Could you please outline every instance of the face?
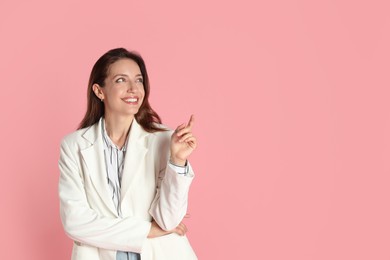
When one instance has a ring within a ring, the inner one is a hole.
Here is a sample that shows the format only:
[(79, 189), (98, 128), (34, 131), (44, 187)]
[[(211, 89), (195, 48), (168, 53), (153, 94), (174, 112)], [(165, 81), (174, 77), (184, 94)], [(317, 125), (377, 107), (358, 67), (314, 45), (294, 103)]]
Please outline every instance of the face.
[(105, 108), (105, 115), (109, 114), (112, 116), (129, 116), (133, 117), (138, 111), (142, 103), (145, 94), (144, 90), (143, 79), (140, 69), (137, 63), (130, 59), (121, 59), (110, 65), (104, 88), (96, 84), (93, 87), (94, 91), (98, 98), (103, 100)]

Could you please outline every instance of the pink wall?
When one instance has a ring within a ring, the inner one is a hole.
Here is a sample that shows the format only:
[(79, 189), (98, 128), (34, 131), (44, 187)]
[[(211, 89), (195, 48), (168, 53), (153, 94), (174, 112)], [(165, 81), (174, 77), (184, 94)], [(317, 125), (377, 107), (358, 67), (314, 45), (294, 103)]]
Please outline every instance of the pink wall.
[(25, 1), (0, 1), (0, 17), (1, 129), (1, 170), (0, 259), (70, 259), (71, 241), (64, 234), (59, 218), (57, 191), (59, 142), (64, 135), (74, 130), (84, 113), (86, 104), (86, 84), (91, 67), (97, 58), (109, 49), (120, 46), (139, 51), (146, 60), (152, 80), (152, 104), (169, 126), (174, 127), (194, 113), (197, 119), (195, 131), (199, 139), (199, 148), (191, 160), (197, 174), (190, 196), (189, 237), (200, 259), (333, 260), (390, 259), (390, 101), (390, 21), (388, 1), (312, 1), (306, 0), (244, 1), (101, 1)]

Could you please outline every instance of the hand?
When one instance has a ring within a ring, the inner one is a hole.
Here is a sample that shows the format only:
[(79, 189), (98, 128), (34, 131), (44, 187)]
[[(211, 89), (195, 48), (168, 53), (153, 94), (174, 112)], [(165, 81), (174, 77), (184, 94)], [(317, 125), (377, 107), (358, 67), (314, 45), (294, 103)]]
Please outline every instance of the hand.
[(189, 121), (187, 124), (184, 123), (178, 126), (173, 134), (172, 134), (170, 146), (171, 158), (170, 158), (172, 163), (180, 166), (184, 166), (190, 154), (193, 152), (197, 145), (197, 140), (193, 135), (191, 131), (194, 123), (194, 117), (192, 114)]
[(173, 233), (175, 233), (181, 236), (184, 236), (187, 231), (187, 228), (183, 222), (182, 222), (174, 229), (170, 231), (166, 231), (160, 228), (160, 226), (153, 220), (151, 223), (151, 228), (147, 237), (148, 238), (154, 238), (159, 237)]

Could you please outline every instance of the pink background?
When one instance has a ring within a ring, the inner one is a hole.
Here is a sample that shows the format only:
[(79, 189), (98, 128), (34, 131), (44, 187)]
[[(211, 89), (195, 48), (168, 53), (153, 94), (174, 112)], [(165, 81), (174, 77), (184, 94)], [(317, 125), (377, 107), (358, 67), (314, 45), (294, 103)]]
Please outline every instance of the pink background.
[(187, 120), (192, 112), (197, 116), (195, 132), (199, 140), (199, 148), (191, 159), (197, 174), (190, 195), (189, 237), (200, 259), (265, 259), (269, 260), (390, 259), (390, 175), (390, 77), (390, 6), (388, 1), (312, 1), (308, 0), (240, 1), (74, 1), (0, 1), (1, 134), (0, 245), (0, 259), (70, 259), (71, 241), (65, 235), (60, 224), (57, 191), (59, 142), (64, 135), (74, 130), (85, 112), (87, 80), (93, 64), (105, 51), (120, 46), (139, 51), (146, 60), (152, 83), (151, 103), (167, 124), (173, 127)]

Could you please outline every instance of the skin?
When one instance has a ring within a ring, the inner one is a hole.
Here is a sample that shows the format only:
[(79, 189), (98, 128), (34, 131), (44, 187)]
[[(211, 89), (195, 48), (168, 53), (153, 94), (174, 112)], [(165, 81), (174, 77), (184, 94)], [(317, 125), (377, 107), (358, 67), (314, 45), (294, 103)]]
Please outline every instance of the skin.
[[(97, 84), (93, 84), (93, 91), (98, 98), (104, 102), (105, 110), (105, 120), (107, 133), (111, 140), (119, 147), (123, 147), (130, 130), (131, 124), (142, 103), (145, 95), (142, 75), (139, 67), (137, 63), (130, 59), (120, 59), (111, 65), (104, 83), (104, 87)], [(179, 125), (176, 129), (171, 138), (170, 149), (171, 155), (170, 162), (176, 165), (185, 166), (187, 159), (197, 146), (197, 139), (192, 135), (192, 130), (194, 123), (194, 116), (191, 115), (189, 122)], [(184, 236), (188, 229), (182, 221), (175, 229), (169, 231), (165, 231), (160, 228), (157, 223), (153, 220), (151, 224), (151, 228), (147, 238), (152, 238), (174, 233)]]
[[(104, 102), (105, 110), (105, 114), (104, 114), (107, 132), (112, 141), (119, 147), (123, 147), (130, 128), (135, 115), (138, 111), (142, 103), (145, 94), (143, 86), (143, 81), (140, 69), (136, 63), (129, 59), (121, 59), (111, 65), (109, 69), (108, 74), (103, 87), (97, 84), (93, 84), (93, 89), (97, 97)], [(125, 102), (129, 98), (136, 98), (138, 102)]]

